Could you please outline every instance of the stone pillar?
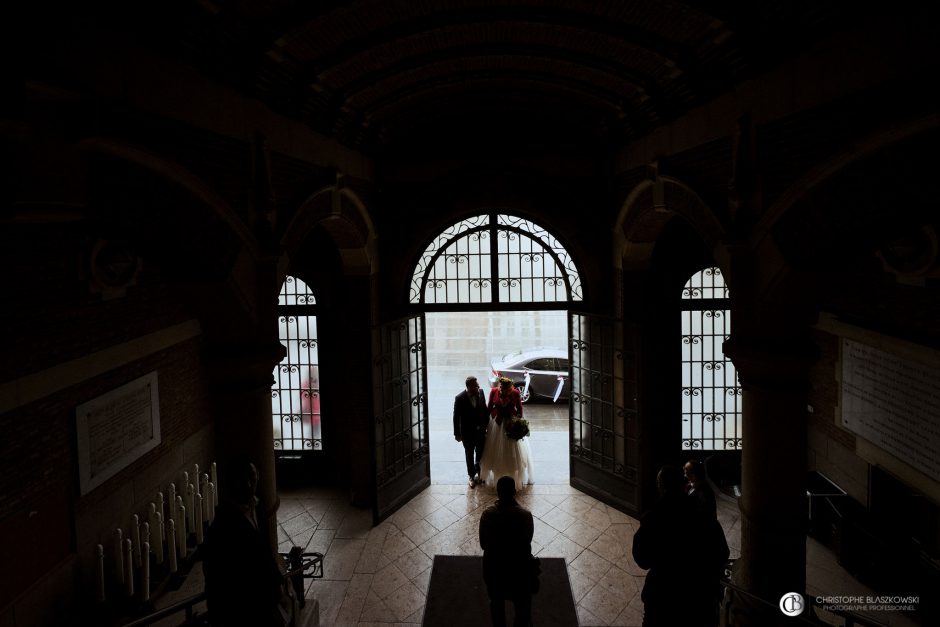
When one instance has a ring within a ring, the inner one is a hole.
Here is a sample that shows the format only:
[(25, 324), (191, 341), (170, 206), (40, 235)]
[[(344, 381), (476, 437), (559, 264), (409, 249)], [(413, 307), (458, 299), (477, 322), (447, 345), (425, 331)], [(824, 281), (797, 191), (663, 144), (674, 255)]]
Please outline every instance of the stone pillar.
[(249, 458), (259, 470), (259, 482), (257, 492), (262, 512), (266, 513), (266, 521), (258, 521), (270, 538), (272, 547), (277, 547), (276, 516), (279, 503), (276, 489), (271, 402), (271, 389), (273, 382), (273, 370), (283, 357), (286, 351), (279, 341), (258, 343), (245, 343), (213, 348), (210, 353), (216, 453), (220, 474), (220, 501), (227, 497), (229, 487), (222, 472), (233, 459)]
[(733, 581), (753, 595), (768, 602), (769, 607), (745, 595), (736, 595), (731, 602), (731, 625), (766, 626), (789, 620), (777, 607), (784, 593), (805, 591), (805, 572), (807, 509), (805, 486), (807, 466), (807, 395), (809, 367), (815, 359), (815, 348), (808, 339), (798, 340), (782, 331), (771, 340), (736, 336), (724, 344), (724, 351), (736, 366), (743, 394), (742, 496), (739, 500), (741, 519), (741, 556), (735, 566)]

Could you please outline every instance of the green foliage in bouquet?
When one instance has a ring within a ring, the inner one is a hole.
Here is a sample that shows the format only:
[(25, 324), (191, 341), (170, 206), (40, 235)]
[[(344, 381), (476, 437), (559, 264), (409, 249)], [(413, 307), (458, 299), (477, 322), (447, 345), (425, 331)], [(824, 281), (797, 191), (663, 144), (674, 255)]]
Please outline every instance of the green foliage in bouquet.
[(530, 434), (529, 422), (523, 418), (513, 417), (511, 421), (506, 425), (505, 432), (507, 437), (517, 441)]

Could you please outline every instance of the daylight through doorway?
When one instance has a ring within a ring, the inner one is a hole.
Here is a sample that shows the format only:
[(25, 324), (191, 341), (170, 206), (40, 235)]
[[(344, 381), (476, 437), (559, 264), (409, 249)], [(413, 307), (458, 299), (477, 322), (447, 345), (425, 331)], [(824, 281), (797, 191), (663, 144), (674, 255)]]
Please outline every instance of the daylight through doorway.
[[(426, 334), (429, 411), (431, 477), (432, 484), (465, 484), (467, 479), (462, 445), (453, 439), (453, 397), (464, 388), (465, 377), (475, 375), (486, 392), (489, 388), (493, 361), (514, 353), (529, 352), (537, 359), (539, 350), (548, 355), (568, 352), (568, 313), (561, 310), (538, 311), (462, 312), (426, 312)], [(549, 389), (542, 384), (549, 398), (534, 398), (524, 405), (524, 414), (531, 427), (530, 443), (536, 484), (544, 485), (569, 484), (569, 414), (566, 393), (553, 403), (554, 386)], [(567, 358), (564, 363), (556, 362), (556, 366), (567, 368)]]

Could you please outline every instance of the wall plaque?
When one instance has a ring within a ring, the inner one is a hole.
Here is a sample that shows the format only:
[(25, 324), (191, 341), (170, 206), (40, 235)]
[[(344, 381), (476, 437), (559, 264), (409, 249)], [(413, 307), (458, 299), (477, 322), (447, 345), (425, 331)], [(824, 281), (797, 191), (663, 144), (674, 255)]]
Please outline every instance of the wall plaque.
[(87, 494), (161, 442), (157, 375), (154, 371), (77, 407), (76, 414), (81, 495)]
[(926, 475), (934, 477), (940, 475), (940, 366), (940, 360), (933, 360), (933, 364), (919, 362), (851, 340), (842, 338), (842, 422), (843, 426)]

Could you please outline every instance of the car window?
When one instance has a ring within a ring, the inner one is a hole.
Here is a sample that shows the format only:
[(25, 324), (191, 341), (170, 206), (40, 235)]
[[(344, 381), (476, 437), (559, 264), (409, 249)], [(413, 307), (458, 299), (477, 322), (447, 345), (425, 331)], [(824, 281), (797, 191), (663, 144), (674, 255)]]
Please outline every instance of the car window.
[(555, 370), (555, 358), (540, 358), (531, 361), (525, 366), (531, 370), (536, 370), (551, 371)]

